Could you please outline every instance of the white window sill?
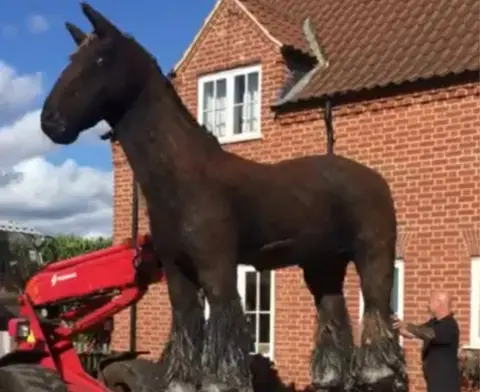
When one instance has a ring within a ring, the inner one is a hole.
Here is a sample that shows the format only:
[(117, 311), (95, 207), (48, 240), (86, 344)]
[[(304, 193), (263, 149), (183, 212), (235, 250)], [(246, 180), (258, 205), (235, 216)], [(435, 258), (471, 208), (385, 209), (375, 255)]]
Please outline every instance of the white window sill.
[(469, 343), (467, 344), (463, 345), (462, 344), (461, 349), (463, 349), (480, 350), (480, 343)]
[(232, 136), (228, 136), (220, 138), (218, 138), (219, 143), (223, 145), (224, 144), (230, 144), (244, 142), (262, 139), (262, 137), (261, 133), (247, 133), (243, 134), (240, 134)]

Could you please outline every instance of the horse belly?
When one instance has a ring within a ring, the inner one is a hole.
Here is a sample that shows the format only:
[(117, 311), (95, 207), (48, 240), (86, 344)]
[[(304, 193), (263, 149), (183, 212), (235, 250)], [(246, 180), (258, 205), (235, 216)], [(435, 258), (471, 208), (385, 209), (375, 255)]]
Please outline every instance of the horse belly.
[[(350, 235), (347, 230), (342, 229), (338, 222), (331, 222), (326, 219), (314, 221), (306, 221), (303, 228), (297, 227), (284, 227), (279, 230), (276, 237), (263, 237), (261, 243), (259, 242), (254, 245), (243, 247), (240, 263), (252, 265), (258, 270), (268, 270), (281, 268), (315, 262), (324, 262), (330, 260), (341, 258), (348, 258), (351, 251)], [(282, 231), (282, 237), (278, 233)]]

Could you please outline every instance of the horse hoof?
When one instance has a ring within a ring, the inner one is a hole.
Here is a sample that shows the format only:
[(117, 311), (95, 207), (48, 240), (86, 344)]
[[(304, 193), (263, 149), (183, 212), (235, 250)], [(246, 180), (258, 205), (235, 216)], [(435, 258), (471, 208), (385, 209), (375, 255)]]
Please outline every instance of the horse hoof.
[(206, 382), (208, 383), (203, 383), (199, 392), (254, 392), (252, 388), (238, 388), (228, 387), (227, 385), (223, 384), (216, 383), (210, 382)]
[(356, 381), (357, 389), (367, 392), (408, 392), (408, 382), (405, 377), (402, 376), (401, 371), (396, 374), (391, 372), (391, 369), (383, 368), (375, 370), (370, 368), (367, 372), (365, 368), (359, 375)]
[(167, 392), (196, 392), (196, 390), (197, 390), (195, 386), (191, 384), (180, 382), (171, 382), (168, 386), (168, 388), (164, 391)]
[(344, 376), (343, 376), (345, 364), (344, 354), (340, 348), (332, 345), (324, 345), (320, 348), (316, 348), (313, 357), (311, 365), (312, 367), (312, 382), (311, 386), (313, 391), (318, 392), (332, 392), (343, 391), (345, 383)]
[(203, 383), (199, 392), (225, 392), (225, 388), (221, 388), (223, 387), (219, 385), (211, 382), (206, 382), (208, 383)]

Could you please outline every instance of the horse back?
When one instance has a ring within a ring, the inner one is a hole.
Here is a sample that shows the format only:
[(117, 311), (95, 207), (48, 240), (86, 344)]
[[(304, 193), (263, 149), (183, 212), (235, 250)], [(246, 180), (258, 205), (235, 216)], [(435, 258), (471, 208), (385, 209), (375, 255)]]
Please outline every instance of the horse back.
[(295, 239), (307, 235), (341, 248), (345, 244), (333, 244), (339, 241), (345, 242), (353, 239), (360, 225), (369, 220), (372, 215), (394, 216), (393, 202), (388, 185), (381, 175), (374, 170), (357, 162), (340, 156), (328, 155), (316, 155), (282, 161), (272, 164), (264, 164), (233, 156), (222, 166), (216, 166), (215, 177), (222, 184), (221, 188), (231, 207), (236, 222), (241, 244), (245, 248), (256, 249), (274, 242)]

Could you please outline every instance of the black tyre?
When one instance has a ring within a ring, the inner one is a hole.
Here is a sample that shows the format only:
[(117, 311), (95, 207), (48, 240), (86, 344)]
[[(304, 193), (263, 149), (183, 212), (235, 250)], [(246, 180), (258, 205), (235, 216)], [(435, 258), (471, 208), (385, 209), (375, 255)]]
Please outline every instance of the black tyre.
[(162, 380), (160, 376), (160, 372), (159, 365), (153, 362), (143, 359), (138, 359), (114, 362), (106, 366), (102, 371), (100, 376), (102, 380), (108, 388), (115, 392), (158, 392), (162, 384)]
[(67, 392), (67, 388), (55, 372), (37, 365), (23, 364), (16, 364), (3, 367), (0, 368), (0, 392)]

